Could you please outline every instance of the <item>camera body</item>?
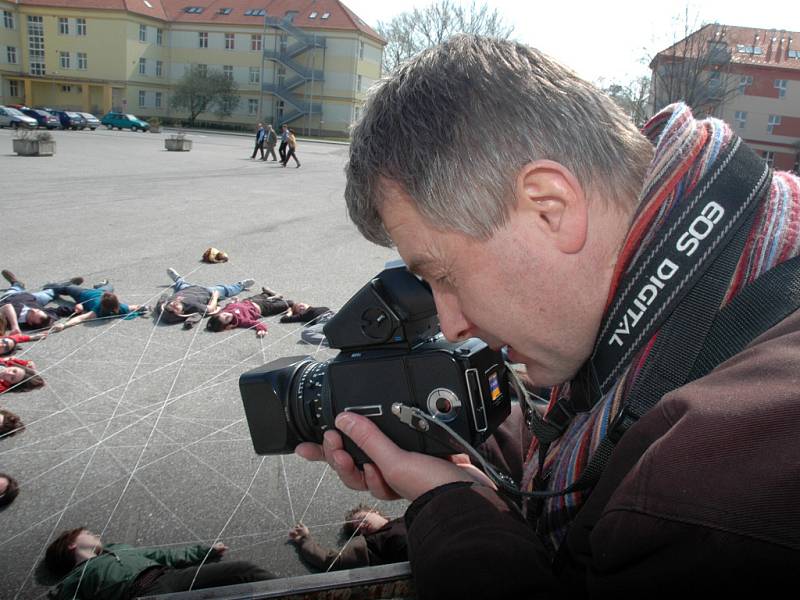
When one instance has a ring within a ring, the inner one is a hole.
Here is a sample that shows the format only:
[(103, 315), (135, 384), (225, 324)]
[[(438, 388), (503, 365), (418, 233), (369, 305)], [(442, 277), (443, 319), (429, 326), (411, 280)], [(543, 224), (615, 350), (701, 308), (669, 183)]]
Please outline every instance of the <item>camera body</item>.
[[(255, 451), (259, 454), (291, 453), (297, 444), (304, 441), (320, 443), (325, 430), (333, 428), (336, 415), (346, 410), (371, 418), (383, 432), (402, 448), (431, 455), (452, 455), (453, 449), (431, 436), (408, 427), (392, 413), (391, 407), (397, 403), (418, 408), (446, 424), (472, 445), (478, 445), (494, 432), (511, 411), (506, 367), (502, 355), (477, 338), (451, 344), (441, 336), (432, 295), (428, 286), (403, 267), (385, 269), (360, 290), (324, 328), (330, 346), (342, 350), (334, 359), (320, 363), (307, 356), (282, 358), (240, 376), (240, 390)], [(345, 447), (359, 464), (369, 461), (345, 435)]]

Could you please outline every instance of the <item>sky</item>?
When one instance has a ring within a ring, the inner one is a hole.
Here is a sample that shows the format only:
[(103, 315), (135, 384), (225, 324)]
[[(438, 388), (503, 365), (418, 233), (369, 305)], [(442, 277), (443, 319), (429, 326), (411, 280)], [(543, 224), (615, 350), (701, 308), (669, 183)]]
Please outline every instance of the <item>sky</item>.
[[(800, 6), (797, 1), (779, 0), (756, 2), (749, 0), (709, 0), (693, 3), (674, 0), (651, 2), (628, 0), (541, 2), (530, 0), (485, 0), (488, 7), (497, 10), (507, 24), (514, 26), (513, 38), (523, 43), (536, 47), (569, 66), (590, 81), (624, 82), (648, 73), (646, 63), (657, 51), (667, 47), (682, 37), (684, 17), (688, 10), (688, 20), (694, 29), (707, 22), (800, 32)], [(400, 13), (429, 5), (434, 0), (394, 0), (390, 2), (371, 0), (342, 0), (360, 18), (373, 27), (380, 21), (388, 21)], [(471, 0), (453, 0), (469, 7)]]

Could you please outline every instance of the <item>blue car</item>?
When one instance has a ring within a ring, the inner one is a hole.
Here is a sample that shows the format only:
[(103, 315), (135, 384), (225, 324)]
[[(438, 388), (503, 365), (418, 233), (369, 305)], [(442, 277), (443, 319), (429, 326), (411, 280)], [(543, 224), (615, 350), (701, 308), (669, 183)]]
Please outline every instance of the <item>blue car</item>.
[(52, 111), (52, 114), (58, 118), (63, 129), (71, 129), (73, 130), (82, 129), (87, 126), (86, 121), (79, 113), (68, 111)]
[(30, 117), (34, 118), (37, 122), (39, 127), (44, 127), (48, 129), (57, 129), (61, 127), (60, 121), (53, 115), (47, 111), (42, 109), (21, 108), (21, 112)]

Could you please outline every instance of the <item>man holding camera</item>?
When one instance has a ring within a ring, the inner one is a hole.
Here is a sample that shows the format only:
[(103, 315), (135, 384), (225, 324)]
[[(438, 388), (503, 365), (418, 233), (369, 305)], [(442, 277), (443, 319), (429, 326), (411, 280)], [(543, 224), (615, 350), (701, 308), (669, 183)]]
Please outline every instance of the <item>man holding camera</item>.
[[(462, 35), (415, 57), (374, 90), (352, 135), (346, 197), (351, 217), (367, 240), (396, 248), (409, 267), (432, 287), (443, 333), (452, 341), (479, 337), (495, 349), (506, 347), (511, 362), (524, 364), (533, 384), (554, 388), (545, 418), (527, 410), (536, 438), (525, 453), (521, 490), (529, 495), (521, 512), (495, 482), (460, 457), (448, 460), (402, 450), (366, 417), (343, 411), (321, 446), (303, 443), (296, 452), (308, 460), (327, 460), (345, 484), (383, 499), (406, 498), (409, 553), (419, 598), (496, 598), (645, 593), (651, 596), (714, 590), (770, 589), (789, 580), (800, 557), (800, 409), (796, 389), (800, 324), (796, 292), (780, 307), (772, 304), (788, 288), (800, 290), (795, 271), (800, 225), (800, 180), (787, 173), (772, 173), (721, 120), (696, 120), (684, 104), (666, 107), (640, 133), (606, 95), (537, 51), (509, 42)], [(359, 470), (343, 445), (344, 434), (373, 461)], [(423, 128), (431, 134), (424, 148), (396, 144), (396, 140)], [(483, 141), (499, 128), (507, 133), (502, 146), (486, 146)]]

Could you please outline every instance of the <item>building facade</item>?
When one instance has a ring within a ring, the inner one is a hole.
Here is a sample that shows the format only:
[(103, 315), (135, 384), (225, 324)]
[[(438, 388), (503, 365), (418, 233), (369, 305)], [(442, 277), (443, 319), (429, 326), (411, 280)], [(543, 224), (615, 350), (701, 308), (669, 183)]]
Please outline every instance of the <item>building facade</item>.
[(655, 109), (669, 102), (693, 97), (692, 107), (702, 113), (712, 114), (728, 122), (739, 135), (777, 169), (800, 171), (800, 33), (773, 29), (769, 30), (713, 24), (702, 27), (683, 40), (659, 53), (652, 62), (652, 96)]
[(221, 119), (212, 113), (198, 115), (198, 121), (248, 127), (258, 120), (289, 124), (303, 134), (344, 135), (359, 112), (366, 90), (380, 75), (384, 40), (338, 0), (201, 0), (16, 0), (0, 0), (0, 104), (20, 104), (104, 113), (112, 109), (141, 116), (180, 120), (187, 115), (170, 107), (170, 99), (176, 85), (189, 68), (220, 71), (236, 83), (240, 100), (232, 115)]

